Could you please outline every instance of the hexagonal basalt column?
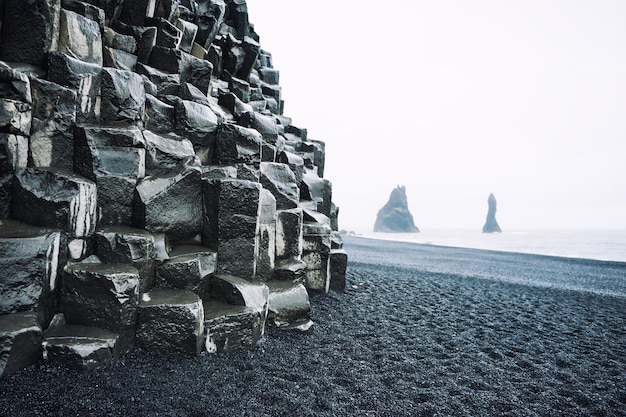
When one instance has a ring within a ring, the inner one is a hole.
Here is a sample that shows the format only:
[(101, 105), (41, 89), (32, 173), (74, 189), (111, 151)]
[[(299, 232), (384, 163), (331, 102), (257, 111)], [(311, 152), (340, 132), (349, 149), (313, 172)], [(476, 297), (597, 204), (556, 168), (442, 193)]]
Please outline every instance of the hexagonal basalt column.
[(306, 288), (328, 292), (330, 284), (330, 262), (329, 264), (331, 246), (330, 239), (331, 230), (329, 224), (315, 223), (303, 223), (303, 251), (302, 260), (307, 264), (306, 275)]
[(183, 355), (190, 356), (198, 354), (201, 350), (204, 339), (204, 314), (203, 303), (197, 295), (187, 290), (169, 289), (155, 289), (142, 295), (140, 302), (136, 337), (138, 346), (150, 352), (169, 355)]
[(77, 263), (65, 266), (61, 294), (61, 310), (64, 314), (68, 323), (87, 326), (97, 327), (115, 332), (120, 336), (119, 344), (121, 349), (125, 351), (133, 347), (139, 297), (139, 277), (137, 269), (129, 265), (114, 265), (83, 263)]
[(155, 274), (155, 260), (157, 256), (157, 252), (156, 248), (157, 242), (156, 236), (145, 230), (118, 226), (113, 226), (97, 230), (94, 235), (95, 253), (104, 263), (117, 264), (129, 264), (134, 266), (139, 271), (139, 293), (146, 292), (152, 288), (154, 284)]
[(208, 352), (216, 352), (251, 347), (262, 337), (265, 331), (265, 324), (268, 312), (269, 290), (267, 286), (261, 283), (248, 281), (231, 275), (221, 274), (211, 277), (210, 294), (206, 294), (205, 312), (206, 348)]
[(12, 207), (13, 218), (33, 225), (59, 228), (67, 232), (74, 237), (86, 237), (93, 233), (96, 223), (96, 185), (91, 181), (73, 174), (57, 171), (35, 168), (27, 168), (16, 171), (13, 190)]
[(62, 237), (59, 231), (33, 227), (13, 220), (0, 220), (0, 314), (8, 314), (20, 311), (31, 310), (36, 312), (38, 317), (38, 323), (45, 328), (56, 311), (57, 271), (59, 267)]
[(173, 288), (186, 289), (197, 292), (199, 287), (207, 275), (211, 274), (215, 271), (217, 260), (217, 253), (205, 247), (193, 245), (185, 245), (174, 248), (169, 255), (170, 258), (157, 267), (156, 272), (156, 285), (161, 288)]
[(42, 335), (41, 327), (37, 324), (37, 315), (32, 312), (21, 312), (16, 314), (0, 315), (0, 377), (9, 375), (35, 363), (42, 358), (42, 349), (41, 345)]
[(225, 178), (203, 180), (204, 216), (202, 235), (202, 243), (218, 251), (218, 260), (217, 271), (221, 273), (227, 273), (252, 279), (256, 273), (256, 262), (258, 255), (258, 229), (261, 187), (259, 183), (243, 180)]
[(115, 362), (119, 356), (118, 336), (116, 333), (98, 328), (75, 325), (59, 325), (47, 330), (44, 334), (43, 349), (44, 359), (50, 364), (63, 367), (80, 372), (87, 372), (108, 366)]
[(133, 223), (135, 227), (143, 228), (153, 233), (162, 232), (174, 238), (182, 238), (199, 234), (202, 228), (201, 170), (195, 167), (187, 167), (181, 172), (173, 176), (153, 177), (146, 177), (137, 185), (133, 215)]
[(269, 289), (269, 302), (268, 323), (273, 326), (282, 330), (291, 330), (308, 331), (313, 324), (310, 315), (311, 310), (308, 293), (304, 285), (301, 283), (286, 281), (270, 281), (265, 283)]

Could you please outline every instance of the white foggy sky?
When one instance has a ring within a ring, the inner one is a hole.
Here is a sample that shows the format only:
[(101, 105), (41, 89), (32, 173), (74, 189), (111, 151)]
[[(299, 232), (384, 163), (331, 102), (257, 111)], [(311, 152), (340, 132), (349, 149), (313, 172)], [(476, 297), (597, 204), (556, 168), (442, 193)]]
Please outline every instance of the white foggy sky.
[(419, 229), (457, 227), (482, 229), (487, 211), (487, 197), (492, 191), (498, 202), (497, 219), (503, 230), (525, 228), (626, 228), (626, 0), (391, 0), (375, 2), (351, 0), (247, 0), (250, 19), (261, 39), (261, 47), (272, 54), (274, 67), (279, 70), (286, 114), (297, 126), (307, 128), (311, 138), (326, 141), (326, 176), (333, 184), (333, 201), (340, 207), (339, 228), (372, 230), (378, 210), (384, 205), (395, 185), (406, 185), (409, 208)]

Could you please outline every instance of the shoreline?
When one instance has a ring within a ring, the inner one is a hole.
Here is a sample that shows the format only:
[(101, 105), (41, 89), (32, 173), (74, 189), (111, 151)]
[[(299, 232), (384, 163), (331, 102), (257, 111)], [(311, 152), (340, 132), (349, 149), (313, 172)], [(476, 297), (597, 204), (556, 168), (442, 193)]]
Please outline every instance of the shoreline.
[[(471, 251), (484, 252), (506, 255), (517, 255), (548, 258), (586, 263), (597, 263), (607, 265), (622, 266), (626, 267), (626, 260), (616, 260), (602, 259), (568, 256), (564, 255), (546, 254), (530, 252), (522, 252), (511, 250), (507, 250), (480, 248), (475, 247), (459, 246), (431, 243), (425, 243), (406, 240), (387, 239), (362, 235), (348, 235), (348, 239), (352, 238), (379, 241), (410, 244), (422, 247), (429, 247), (446, 250), (447, 249), (454, 249)], [(345, 239), (346, 235), (341, 236)]]
[(540, 255), (576, 259), (583, 259), (626, 263), (626, 230), (583, 229), (577, 230), (553, 229), (514, 229), (498, 233), (483, 233), (475, 229), (457, 228), (426, 229), (416, 233), (389, 233), (365, 231), (361, 229), (351, 230), (342, 229), (342, 236), (351, 236), (388, 241), (405, 242), (443, 247), (486, 250), (513, 253)]

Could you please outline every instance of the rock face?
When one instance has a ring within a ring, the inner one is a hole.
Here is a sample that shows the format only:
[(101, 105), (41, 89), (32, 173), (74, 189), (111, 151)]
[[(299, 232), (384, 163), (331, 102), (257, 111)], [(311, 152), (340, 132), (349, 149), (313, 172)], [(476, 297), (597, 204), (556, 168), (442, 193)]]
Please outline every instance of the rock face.
[(486, 217), (486, 221), (483, 227), (483, 233), (501, 233), (502, 231), (495, 218), (497, 207), (497, 202), (494, 195), (491, 193), (488, 198), (488, 212)]
[[(41, 360), (83, 372), (106, 366), (137, 346), (157, 354), (195, 355), (203, 351), (218, 352), (252, 347), (264, 336), (266, 327), (306, 331), (313, 325), (309, 293), (344, 289), (347, 259), (338, 230), (338, 208), (332, 203), (332, 183), (324, 177), (325, 145), (284, 115), (279, 73), (249, 21), (245, 0), (114, 0), (88, 1), (61, 0), (0, 0), (0, 280), (0, 378)], [(395, 193), (380, 226), (392, 230), (416, 231), (402, 188), (398, 191), (404, 214), (397, 218)]]
[(391, 193), (388, 201), (378, 212), (376, 221), (374, 227), (374, 232), (414, 233), (420, 230), (415, 226), (413, 217), (408, 208), (408, 204), (406, 194), (406, 190), (404, 186), (397, 186)]

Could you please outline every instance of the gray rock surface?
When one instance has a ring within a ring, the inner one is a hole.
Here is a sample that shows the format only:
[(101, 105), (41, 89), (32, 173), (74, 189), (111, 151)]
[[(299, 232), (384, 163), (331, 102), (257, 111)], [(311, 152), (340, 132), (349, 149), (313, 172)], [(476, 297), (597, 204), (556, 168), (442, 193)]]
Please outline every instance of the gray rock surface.
[[(158, 354), (195, 355), (206, 349), (214, 352), (253, 347), (264, 335), (270, 295), (265, 281), (273, 284), (273, 322), (277, 327), (307, 329), (312, 325), (308, 290), (328, 290), (335, 273), (339, 283), (346, 272), (341, 237), (331, 238), (338, 227), (338, 210), (332, 201), (332, 184), (324, 176), (325, 144), (309, 137), (307, 129), (293, 125), (291, 117), (285, 117), (279, 73), (250, 22), (245, 0), (152, 1), (0, 0), (0, 216), (0, 323), (19, 314), (31, 315), (45, 335), (27, 347), (8, 347), (11, 374), (31, 362), (15, 355), (20, 350), (43, 353), (49, 363), (84, 372), (108, 366), (135, 345)], [(330, 250), (338, 250), (335, 265)]]
[(497, 202), (494, 195), (490, 194), (488, 198), (488, 211), (485, 223), (483, 227), (483, 233), (494, 233), (496, 232), (501, 233), (502, 231), (495, 217), (497, 209)]
[(406, 194), (406, 190), (404, 186), (397, 186), (391, 193), (388, 201), (378, 212), (374, 228), (374, 232), (392, 232), (411, 233), (420, 232), (414, 223), (413, 217), (408, 208), (408, 204)]

